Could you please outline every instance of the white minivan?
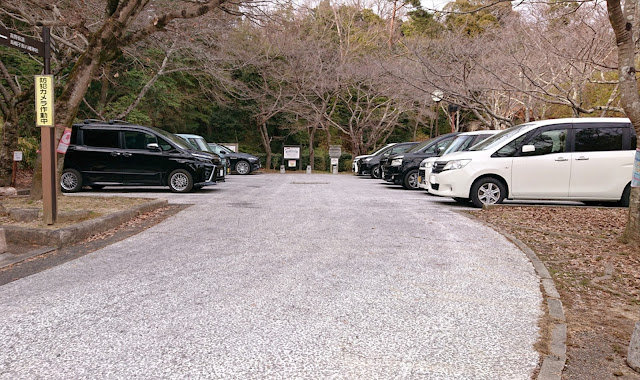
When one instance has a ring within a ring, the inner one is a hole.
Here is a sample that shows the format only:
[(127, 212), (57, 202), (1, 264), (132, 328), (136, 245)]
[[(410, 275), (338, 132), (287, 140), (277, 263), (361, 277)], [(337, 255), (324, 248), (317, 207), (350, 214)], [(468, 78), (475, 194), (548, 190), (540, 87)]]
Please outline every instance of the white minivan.
[(501, 203), (504, 199), (541, 200), (605, 201), (616, 202), (622, 206), (628, 206), (631, 180), (637, 139), (635, 132), (629, 120), (625, 118), (572, 118), (530, 122), (507, 129), (485, 140), (468, 151), (448, 154), (434, 163), (429, 178), (429, 192), (441, 196), (452, 197), (459, 202), (472, 202), (477, 208), (487, 204)]

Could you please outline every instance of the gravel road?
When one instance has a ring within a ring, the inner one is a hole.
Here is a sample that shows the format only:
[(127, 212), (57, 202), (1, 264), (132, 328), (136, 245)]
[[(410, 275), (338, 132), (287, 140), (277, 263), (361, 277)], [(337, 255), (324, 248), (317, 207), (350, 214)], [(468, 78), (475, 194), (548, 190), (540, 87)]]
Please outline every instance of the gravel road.
[(455, 212), (462, 208), (451, 201), (387, 185), (375, 180), (346, 175), (258, 174), (229, 177), (228, 182), (185, 195), (171, 194), (167, 189), (88, 192), (83, 195), (110, 195), (165, 197), (173, 203), (190, 203), (194, 206), (135, 236), (68, 263), (0, 287), (0, 378), (5, 379), (295, 379), (529, 379), (540, 358), (533, 347), (539, 335), (538, 320), (542, 315), (539, 280), (524, 254), (499, 234)]

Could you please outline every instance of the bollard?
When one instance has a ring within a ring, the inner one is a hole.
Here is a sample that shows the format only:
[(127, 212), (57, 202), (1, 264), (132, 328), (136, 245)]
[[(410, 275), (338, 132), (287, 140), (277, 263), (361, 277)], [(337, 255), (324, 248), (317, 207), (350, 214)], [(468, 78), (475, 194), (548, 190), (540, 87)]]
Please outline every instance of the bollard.
[(280, 168), (280, 173), (283, 174), (285, 173), (285, 165), (281, 165)]
[(332, 165), (332, 174), (338, 174), (338, 166), (336, 165)]
[(310, 174), (312, 173), (311, 166), (309, 165), (307, 165), (306, 170), (306, 174)]

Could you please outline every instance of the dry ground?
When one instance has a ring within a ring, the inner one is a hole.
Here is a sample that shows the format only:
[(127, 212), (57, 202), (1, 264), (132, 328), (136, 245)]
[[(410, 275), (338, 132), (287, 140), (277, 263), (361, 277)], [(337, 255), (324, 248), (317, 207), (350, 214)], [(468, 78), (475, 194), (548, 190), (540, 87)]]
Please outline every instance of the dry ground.
[(635, 322), (640, 320), (640, 249), (619, 242), (626, 220), (628, 210), (620, 208), (592, 207), (523, 207), (511, 206), (472, 212), (474, 216), (518, 238), (530, 247), (545, 264), (552, 275), (563, 302), (568, 326), (567, 351), (567, 363), (562, 379), (609, 379), (613, 378), (640, 379), (640, 375), (629, 368), (625, 362), (628, 345)]
[[(627, 209), (599, 207), (543, 207), (512, 206), (471, 212), (477, 218), (495, 226), (498, 231), (508, 232), (528, 245), (546, 265), (552, 275), (563, 302), (568, 325), (567, 362), (562, 378), (574, 380), (618, 378), (640, 380), (640, 375), (629, 368), (625, 361), (629, 341), (635, 322), (640, 320), (640, 248), (623, 244), (618, 241), (626, 223)], [(18, 172), (17, 188), (26, 188), (30, 187), (30, 172)], [(103, 203), (106, 207), (99, 211), (96, 207), (93, 211), (103, 213), (125, 201), (120, 199), (114, 204)], [(72, 207), (85, 208), (90, 206), (72, 203)]]

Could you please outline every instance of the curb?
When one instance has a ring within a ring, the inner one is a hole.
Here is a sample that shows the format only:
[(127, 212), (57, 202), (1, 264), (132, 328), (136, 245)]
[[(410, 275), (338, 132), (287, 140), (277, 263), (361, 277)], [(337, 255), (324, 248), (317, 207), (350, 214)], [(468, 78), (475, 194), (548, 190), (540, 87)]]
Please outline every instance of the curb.
[(527, 257), (532, 263), (537, 274), (540, 278), (543, 289), (543, 294), (547, 309), (547, 313), (550, 319), (550, 330), (551, 340), (549, 348), (550, 354), (546, 355), (543, 360), (536, 380), (561, 380), (561, 375), (566, 363), (566, 351), (567, 329), (566, 318), (564, 312), (563, 305), (552, 278), (544, 264), (528, 246), (514, 236), (499, 229), (467, 213), (461, 213), (467, 217), (475, 220), (489, 226), (501, 234), (523, 251)]
[(95, 234), (101, 233), (118, 226), (132, 219), (141, 214), (158, 209), (167, 205), (169, 201), (157, 199), (147, 202), (132, 208), (85, 221), (66, 227), (58, 229), (26, 228), (11, 226), (4, 226), (7, 242), (15, 244), (25, 243), (60, 248), (82, 241)]

